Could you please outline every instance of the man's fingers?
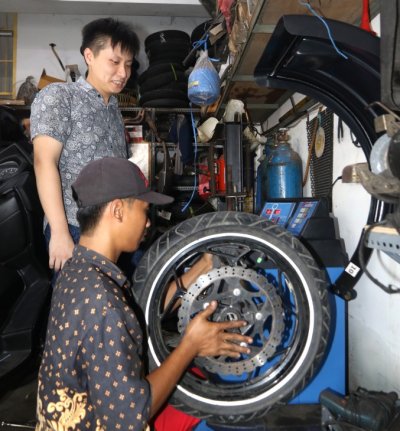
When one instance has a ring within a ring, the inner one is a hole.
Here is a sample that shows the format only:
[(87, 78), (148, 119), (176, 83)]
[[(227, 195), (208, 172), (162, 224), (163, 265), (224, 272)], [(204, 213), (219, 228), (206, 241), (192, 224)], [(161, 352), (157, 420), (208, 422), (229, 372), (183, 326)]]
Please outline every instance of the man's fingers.
[(222, 348), (221, 349), (221, 354), (225, 356), (233, 357), (234, 358), (238, 358), (243, 354), (250, 354), (251, 350), (247, 347), (247, 343), (245, 342), (241, 342), (240, 344), (236, 344), (231, 342), (227, 340), (225, 340), (225, 341)]
[(49, 261), (49, 268), (55, 271), (56, 272), (60, 271), (64, 265), (65, 261), (55, 258), (50, 258)]
[(230, 333), (224, 333), (224, 340), (233, 343), (239, 343), (252, 344), (253, 340), (251, 337), (244, 336), (240, 334)]
[(217, 301), (211, 301), (211, 302), (203, 312), (202, 310), (202, 315), (206, 318), (210, 317), (213, 314), (217, 307)]
[(249, 324), (246, 321), (242, 320), (238, 320), (236, 321), (226, 321), (217, 323), (220, 325), (220, 326), (222, 330), (226, 330), (244, 327), (245, 326)]

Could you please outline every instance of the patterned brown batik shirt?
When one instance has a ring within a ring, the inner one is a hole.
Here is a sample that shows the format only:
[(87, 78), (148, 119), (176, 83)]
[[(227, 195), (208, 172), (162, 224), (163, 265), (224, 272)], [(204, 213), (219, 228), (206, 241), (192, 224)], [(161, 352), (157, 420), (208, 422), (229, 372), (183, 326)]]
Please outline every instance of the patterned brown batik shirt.
[(145, 429), (148, 420), (151, 401), (150, 385), (143, 377), (142, 348), (143, 335), (137, 318), (126, 300), (125, 295), (130, 287), (126, 278), (119, 268), (103, 256), (81, 246), (77, 245), (71, 258), (65, 265), (58, 278), (54, 289), (47, 331), (45, 348), (39, 374), (37, 416), (38, 421), (37, 430), (43, 431), (54, 430), (60, 431), (85, 430), (102, 431), (109, 430), (136, 431)]

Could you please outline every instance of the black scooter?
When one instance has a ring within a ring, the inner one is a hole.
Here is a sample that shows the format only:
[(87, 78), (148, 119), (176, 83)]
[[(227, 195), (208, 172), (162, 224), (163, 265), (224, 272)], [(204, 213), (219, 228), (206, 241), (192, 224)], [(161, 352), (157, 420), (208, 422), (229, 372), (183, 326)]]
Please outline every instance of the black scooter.
[(1, 108), (0, 115), (0, 396), (4, 394), (19, 378), (36, 369), (45, 332), (51, 293), (50, 274), (48, 267), (48, 257), (44, 238), (42, 233), (43, 213), (37, 193), (33, 165), (32, 147), (22, 130), (18, 125), (18, 120), (9, 109)]

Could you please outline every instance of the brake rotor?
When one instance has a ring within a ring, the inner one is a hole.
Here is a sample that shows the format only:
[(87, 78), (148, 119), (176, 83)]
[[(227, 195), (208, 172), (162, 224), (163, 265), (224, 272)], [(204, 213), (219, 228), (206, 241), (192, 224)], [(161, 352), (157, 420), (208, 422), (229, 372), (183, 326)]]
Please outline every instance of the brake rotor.
[(211, 319), (216, 322), (239, 320), (244, 320), (249, 323), (245, 327), (234, 330), (253, 338), (253, 344), (249, 345), (250, 353), (235, 359), (224, 356), (214, 357), (197, 358), (196, 363), (212, 373), (238, 375), (249, 373), (262, 366), (274, 355), (282, 339), (284, 326), (282, 301), (274, 286), (270, 284), (265, 276), (253, 270), (239, 266), (225, 266), (215, 269), (201, 276), (188, 289), (182, 300), (181, 306), (178, 311), (178, 330), (182, 334), (189, 322), (213, 300), (218, 301), (218, 306)]

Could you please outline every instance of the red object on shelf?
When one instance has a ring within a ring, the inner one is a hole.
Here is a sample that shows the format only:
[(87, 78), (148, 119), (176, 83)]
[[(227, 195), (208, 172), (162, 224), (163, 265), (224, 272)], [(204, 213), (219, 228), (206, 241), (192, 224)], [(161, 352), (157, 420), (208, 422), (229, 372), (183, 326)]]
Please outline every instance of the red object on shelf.
[(369, 0), (363, 0), (363, 8), (362, 12), (360, 28), (371, 33), (371, 34), (376, 35), (376, 34), (372, 29), (370, 23), (369, 4)]
[(219, 9), (222, 13), (224, 15), (228, 33), (232, 32), (231, 31), (231, 9), (234, 2), (234, 0), (218, 0), (218, 7)]
[(217, 192), (222, 193), (226, 192), (225, 171), (225, 163), (224, 156), (223, 154), (215, 161), (216, 167), (216, 188)]

